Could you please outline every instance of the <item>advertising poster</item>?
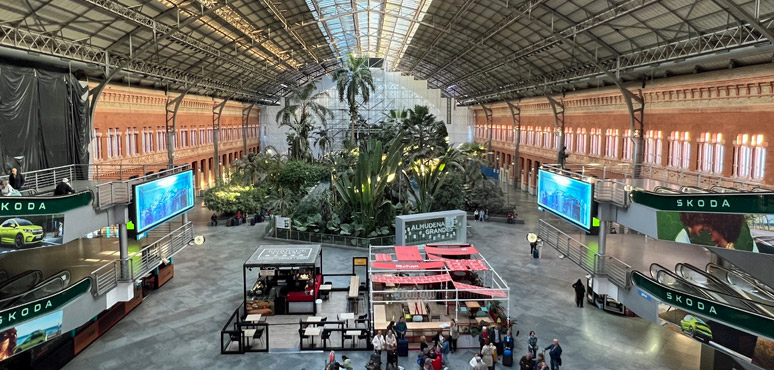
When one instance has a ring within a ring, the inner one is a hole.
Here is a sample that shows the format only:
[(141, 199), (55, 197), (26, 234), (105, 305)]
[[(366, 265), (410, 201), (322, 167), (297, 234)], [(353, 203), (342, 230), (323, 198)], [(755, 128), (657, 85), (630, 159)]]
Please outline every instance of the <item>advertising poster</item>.
[(675, 308), (667, 309), (665, 305), (659, 317), (673, 328), (698, 341), (751, 363), (764, 368), (771, 368), (774, 364), (774, 341), (751, 334), (728, 326), (704, 316), (698, 315)]
[(4, 253), (21, 250), (39, 247), (53, 246), (62, 244), (64, 233), (64, 214), (53, 214), (51, 215), (33, 215), (13, 217), (0, 217), (0, 253)]
[(593, 204), (592, 193), (592, 184), (542, 170), (540, 170), (538, 181), (538, 205), (566, 219), (576, 225), (588, 230), (592, 228), (592, 208)]
[(142, 233), (194, 207), (194, 185), (192, 171), (182, 173), (166, 177), (150, 182), (135, 186), (135, 209), (134, 209), (136, 233)]
[(739, 250), (758, 253), (774, 254), (774, 215), (731, 214), (663, 211), (657, 211), (657, 231), (658, 239), (705, 246)]
[(41, 317), (40, 317), (4, 331), (0, 333), (0, 361), (4, 360), (14, 355), (27, 350), (54, 338), (62, 333), (62, 325), (63, 315), (62, 311), (57, 311)]

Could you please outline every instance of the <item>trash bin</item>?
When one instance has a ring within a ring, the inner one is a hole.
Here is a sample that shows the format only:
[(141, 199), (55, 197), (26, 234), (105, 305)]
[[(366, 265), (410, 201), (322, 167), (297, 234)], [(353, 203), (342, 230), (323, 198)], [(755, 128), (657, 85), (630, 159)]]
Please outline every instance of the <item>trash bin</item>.
[(316, 308), (316, 312), (318, 313), (322, 312), (322, 299), (317, 299), (315, 300)]

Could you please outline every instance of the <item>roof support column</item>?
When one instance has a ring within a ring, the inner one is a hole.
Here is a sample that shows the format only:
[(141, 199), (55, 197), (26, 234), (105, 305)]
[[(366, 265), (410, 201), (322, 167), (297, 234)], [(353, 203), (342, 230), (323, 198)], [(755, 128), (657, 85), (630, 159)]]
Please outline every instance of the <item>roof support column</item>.
[(517, 101), (515, 105), (509, 100), (505, 99), (506, 102), (511, 112), (513, 123), (515, 142), (513, 162), (514, 176), (514, 189), (518, 189), (521, 185), (520, 174), (520, 164), (519, 160), (520, 156), (519, 148), (520, 142), (521, 122), (520, 117), (520, 101)]
[(558, 135), (559, 141), (556, 149), (557, 151), (557, 162), (560, 166), (564, 170), (566, 157), (564, 148), (565, 146), (564, 136), (565, 130), (565, 107), (563, 103), (563, 100), (557, 101), (549, 95), (545, 95), (550, 104), (554, 115), (555, 121), (554, 135)]
[(481, 103), (480, 105), (484, 111), (486, 119), (486, 122), (488, 126), (488, 136), (487, 153), (487, 157), (490, 162), (494, 164), (493, 152), (492, 150), (493, 128), (493, 113), (491, 107), (488, 107)]
[(243, 147), (243, 154), (246, 158), (248, 152), (247, 141), (247, 137), (249, 116), (254, 104), (250, 104), (249, 106), (243, 108), (242, 113), (242, 125)]
[(222, 112), (225, 106), (229, 99), (225, 99), (219, 103), (215, 103), (213, 107), (213, 134), (214, 156), (213, 166), (214, 174), (216, 181), (216, 186), (221, 184), (222, 182), (220, 166), (221, 165), (220, 161), (219, 144), (220, 128)]
[(632, 157), (632, 178), (641, 178), (641, 173), (644, 154), (643, 140), (644, 126), (644, 100), (640, 89), (637, 95), (622, 86), (619, 86), (626, 104), (630, 121), (630, 130), (633, 150)]
[(165, 126), (166, 130), (166, 142), (168, 158), (168, 168), (174, 168), (175, 144), (175, 138), (177, 130), (176, 120), (178, 111), (182, 101), (187, 93), (187, 91), (182, 93), (172, 100), (169, 96), (167, 96), (166, 111), (166, 122)]

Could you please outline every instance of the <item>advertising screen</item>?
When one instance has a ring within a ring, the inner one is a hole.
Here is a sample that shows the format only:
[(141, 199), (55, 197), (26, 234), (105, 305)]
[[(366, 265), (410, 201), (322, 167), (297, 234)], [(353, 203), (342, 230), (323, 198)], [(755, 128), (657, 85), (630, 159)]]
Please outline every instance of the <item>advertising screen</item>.
[(134, 205), (133, 209), (135, 218), (135, 232), (139, 234), (149, 230), (185, 212), (194, 206), (194, 184), (192, 171), (189, 171), (165, 177), (146, 183), (134, 186)]
[(592, 189), (592, 184), (542, 170), (539, 170), (538, 185), (538, 205), (545, 209), (550, 211), (578, 226), (589, 231), (592, 226), (592, 210), (593, 206)]
[(659, 239), (699, 245), (759, 253), (774, 254), (774, 215), (687, 212), (657, 211), (657, 235)]
[(55, 337), (62, 334), (62, 329), (63, 311), (59, 311), (40, 317), (4, 331), (0, 333), (0, 361), (27, 350)]

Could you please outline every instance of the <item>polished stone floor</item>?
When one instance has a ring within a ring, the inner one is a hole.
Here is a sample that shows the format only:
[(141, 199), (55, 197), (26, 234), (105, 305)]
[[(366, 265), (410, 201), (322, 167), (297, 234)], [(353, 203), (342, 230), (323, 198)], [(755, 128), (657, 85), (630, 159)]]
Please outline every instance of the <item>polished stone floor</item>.
[[(221, 355), (219, 331), (242, 299), (242, 263), (259, 244), (277, 244), (273, 241), (262, 241), (263, 226), (207, 227), (208, 211), (198, 208), (189, 215), (196, 224), (196, 234), (206, 236), (206, 244), (199, 246), (190, 246), (173, 259), (176, 266), (174, 279), (150, 296), (136, 309), (72, 361), (65, 369), (322, 369), (328, 353), (253, 353), (241, 355)], [(700, 344), (687, 337), (641, 319), (613, 315), (591, 307), (575, 308), (571, 283), (585, 275), (581, 269), (568, 260), (561, 260), (551, 248), (543, 248), (543, 259), (530, 259), (526, 233), (534, 230), (541, 215), (534, 205), (534, 198), (516, 192), (507, 197), (518, 205), (519, 217), (525, 219), (524, 225), (509, 225), (501, 223), (473, 223), (471, 240), (510, 285), (511, 291), (510, 316), (517, 320), (522, 336), (517, 339), (517, 357), (526, 351), (526, 333), (534, 329), (540, 338), (539, 345), (547, 346), (553, 338), (558, 338), (563, 347), (563, 369), (699, 369)], [(363, 251), (325, 247), (324, 252), (325, 273), (351, 271), (352, 257), (366, 255)], [(462, 350), (451, 356), (450, 370), (466, 370), (474, 350)], [(354, 360), (355, 369), (363, 369), (369, 352), (342, 352)], [(415, 352), (407, 358), (401, 358), (402, 365), (409, 369), (416, 369)]]

